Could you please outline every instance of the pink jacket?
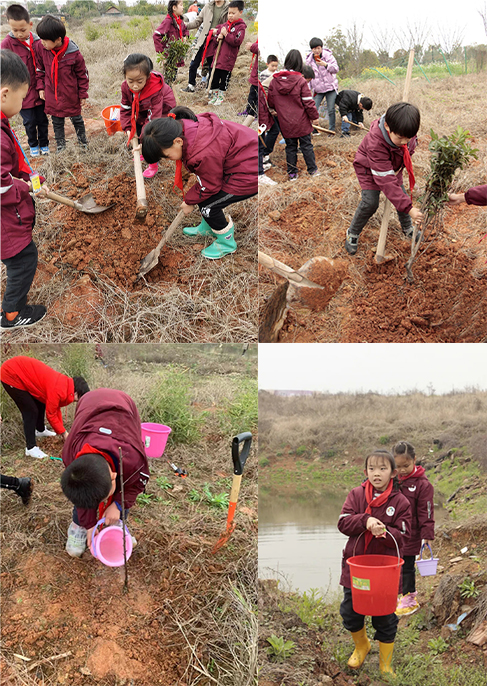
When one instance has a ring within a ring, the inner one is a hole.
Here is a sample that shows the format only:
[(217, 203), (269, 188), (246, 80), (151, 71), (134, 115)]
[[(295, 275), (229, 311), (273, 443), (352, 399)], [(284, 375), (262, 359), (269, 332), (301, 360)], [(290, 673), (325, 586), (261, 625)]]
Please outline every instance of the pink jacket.
[(258, 41), (255, 41), (251, 46), (250, 51), (253, 55), (252, 67), (249, 79), (249, 84), (257, 86), (259, 82), (258, 75), (258, 58), (259, 56)]
[(307, 83), (301, 73), (283, 70), (275, 73), (269, 85), (268, 92), (268, 106), (276, 111), (281, 131), (284, 138), (298, 138), (312, 132), (312, 126), (311, 122), (318, 119), (319, 115)]
[[(22, 60), (28, 69), (30, 77), (30, 84), (28, 92), (22, 103), (22, 109), (29, 109), (45, 103), (40, 99), (37, 88), (37, 83), (36, 70), (31, 52), (22, 41), (16, 38), (11, 31), (2, 42), (0, 47), (3, 49), (8, 49), (17, 54)], [(41, 45), (39, 37), (33, 32), (33, 45), (31, 46), (34, 51), (34, 44), (38, 43), (40, 48)]]
[[(153, 35), (153, 40), (156, 53), (165, 53), (169, 42), (176, 40), (180, 40), (181, 37), (175, 19), (168, 14), (155, 31)], [(189, 36), (189, 31), (186, 25), (181, 18), (182, 38)], [(184, 66), (184, 60), (180, 60), (177, 66)]]
[(323, 48), (321, 57), (322, 61), (327, 62), (327, 67), (318, 66), (314, 58), (313, 52), (308, 53), (304, 61), (312, 67), (315, 74), (315, 79), (311, 80), (310, 85), (314, 93), (325, 93), (334, 90), (338, 93), (338, 80), (336, 75), (339, 70), (338, 64), (331, 51), (327, 48)]
[[(238, 54), (240, 46), (245, 38), (246, 24), (241, 18), (232, 25), (227, 34), (223, 39), (216, 65), (216, 68), (231, 72), (233, 70)], [(215, 55), (218, 44), (216, 36), (220, 34), (222, 28), (226, 25), (228, 29), (228, 24), (221, 24), (217, 26), (208, 50), (208, 56)]]
[(406, 479), (400, 480), (400, 487), (403, 494), (409, 501), (411, 508), (411, 530), (404, 547), (403, 554), (410, 556), (419, 554), (421, 546), (422, 539), (434, 540), (434, 488), (426, 476), (424, 468), (416, 465), (414, 473)]
[(188, 170), (197, 175), (197, 183), (186, 193), (185, 200), (189, 205), (195, 205), (209, 198), (222, 190), (234, 195), (252, 195), (258, 192), (257, 176), (258, 172), (258, 142), (256, 132), (249, 128), (234, 122), (220, 119), (216, 114), (210, 113), (199, 114), (197, 123), (190, 120), (181, 120), (183, 127), (183, 162)]
[(43, 48), (40, 41), (35, 44), (37, 67), (37, 90), (45, 90), (45, 113), (59, 117), (69, 117), (81, 115), (81, 107), (80, 100), (88, 98), (89, 79), (84, 59), (81, 54), (77, 45), (70, 38), (67, 50), (59, 62), (58, 72), (57, 101), (55, 97), (55, 85), (51, 77), (51, 69), (54, 57), (51, 51)]
[[(357, 150), (353, 164), (362, 190), (381, 190), (399, 212), (408, 213), (412, 207), (411, 199), (402, 189), (402, 171), (404, 167), (403, 156), (403, 150), (392, 143), (384, 126), (385, 114), (378, 120), (374, 120), (371, 125), (370, 130), (363, 138)], [(408, 142), (408, 148), (411, 156), (413, 154), (417, 144), (417, 137), (415, 136)]]
[[(150, 120), (163, 116), (164, 100), (164, 93), (169, 92), (165, 89), (166, 85), (161, 73), (152, 71), (151, 74), (158, 78), (161, 86), (159, 91), (147, 98), (140, 100), (139, 105), (139, 115), (136, 123), (144, 127)], [(123, 131), (131, 130), (131, 117), (133, 98), (133, 94), (130, 90), (125, 80), (121, 86), (121, 98), (120, 121)], [(171, 88), (168, 86), (170, 93), (170, 102), (176, 102)], [(170, 109), (176, 105), (171, 105)]]

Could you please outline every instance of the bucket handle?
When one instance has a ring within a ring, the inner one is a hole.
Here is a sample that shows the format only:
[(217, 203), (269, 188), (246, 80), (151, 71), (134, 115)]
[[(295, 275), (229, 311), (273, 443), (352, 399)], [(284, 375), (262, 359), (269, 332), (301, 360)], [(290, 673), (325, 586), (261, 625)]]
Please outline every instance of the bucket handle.
[[(91, 546), (90, 549), (94, 557), (97, 558), (96, 551), (94, 544), (95, 534), (97, 529), (104, 523), (105, 523), (105, 517), (102, 517), (97, 523), (94, 528), (92, 534)], [(125, 526), (125, 530), (128, 536), (130, 533), (126, 525)]]
[[(397, 553), (398, 557), (398, 564), (401, 559), (398, 544), (394, 536), (386, 529), (385, 533), (390, 535), (393, 539), (396, 546)], [(361, 532), (361, 533), (358, 537), (355, 543), (352, 556), (356, 556), (355, 555), (356, 546), (360, 538), (365, 532)]]
[(424, 560), (423, 559), (423, 551), (426, 544), (429, 549), (431, 557), (431, 560), (434, 560), (432, 550), (430, 545), (428, 542), (427, 544), (423, 542), (420, 553), (420, 561)]

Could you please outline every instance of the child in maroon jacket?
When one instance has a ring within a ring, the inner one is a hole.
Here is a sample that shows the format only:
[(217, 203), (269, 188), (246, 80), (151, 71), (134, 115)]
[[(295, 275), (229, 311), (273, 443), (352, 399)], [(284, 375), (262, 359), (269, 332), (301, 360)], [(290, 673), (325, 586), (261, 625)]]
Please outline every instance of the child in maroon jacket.
[(319, 116), (311, 93), (308, 85), (302, 74), (303, 64), (301, 53), (293, 48), (286, 56), (283, 70), (274, 74), (268, 88), (268, 105), (277, 112), (279, 126), (286, 143), (286, 156), (288, 176), (290, 180), (298, 179), (297, 157), (298, 143), (304, 158), (308, 172), (312, 177), (320, 174), (317, 168), (311, 136), (313, 129), (313, 124), (318, 124)]
[(209, 92), (209, 104), (217, 106), (222, 104), (238, 54), (240, 46), (243, 42), (245, 35), (246, 25), (242, 18), (244, 7), (244, 0), (232, 0), (228, 6), (228, 19), (226, 23), (217, 26), (212, 36), (212, 42), (210, 46), (209, 55), (216, 55), (217, 46), (221, 43), (219, 54), (216, 63), (214, 73)]
[(258, 75), (258, 58), (259, 56), (258, 41), (251, 43), (249, 40), (244, 47), (252, 53), (251, 67), (249, 80), (250, 86), (246, 110), (248, 116), (251, 117), (249, 125), (258, 114), (258, 86), (259, 82)]
[(401, 490), (411, 504), (411, 531), (406, 540), (403, 552), (404, 564), (402, 570), (402, 589), (403, 595), (400, 597), (396, 611), (397, 615), (402, 616), (412, 614), (420, 608), (417, 598), (415, 579), (415, 558), (420, 553), (422, 541), (428, 546), (434, 539), (434, 488), (426, 476), (424, 468), (416, 465), (416, 457), (414, 447), (406, 441), (400, 441), (394, 447), (393, 452), (397, 468)]
[[(348, 494), (339, 518), (338, 529), (349, 538), (343, 553), (340, 583), (344, 588), (344, 598), (340, 607), (340, 611), (345, 629), (352, 633), (355, 649), (348, 662), (349, 667), (356, 669), (361, 666), (371, 648), (364, 624), (365, 617), (355, 612), (352, 603), (350, 569), (346, 560), (355, 555), (375, 554), (396, 556), (396, 541), (400, 551), (409, 532), (411, 517), (409, 502), (394, 484), (394, 477), (398, 474), (392, 454), (385, 450), (378, 449), (367, 457), (365, 463), (365, 472), (367, 480)], [(393, 613), (388, 615), (372, 616), (372, 624), (376, 632), (374, 638), (379, 641), (380, 672), (393, 674), (391, 663), (398, 622), (397, 616)]]
[(214, 113), (204, 113), (197, 116), (188, 108), (177, 106), (168, 117), (154, 120), (147, 125), (142, 142), (143, 157), (150, 162), (157, 161), (162, 157), (176, 161), (175, 185), (183, 191), (182, 174), (182, 163), (191, 172), (196, 175), (197, 181), (185, 195), (181, 208), (185, 215), (189, 215), (198, 204), (203, 219), (197, 227), (184, 227), (183, 234), (191, 236), (211, 235), (217, 239), (211, 245), (203, 249), (202, 254), (206, 259), (218, 259), (237, 250), (237, 245), (234, 238), (234, 225), (230, 217), (227, 221), (223, 210), (231, 204), (245, 200), (257, 194), (257, 136), (255, 131), (234, 122), (220, 119)]
[[(169, 45), (172, 41), (181, 40), (189, 36), (189, 31), (182, 19), (184, 13), (183, 0), (169, 0), (167, 9), (168, 13), (166, 17), (153, 34), (154, 47), (156, 52), (162, 54), (166, 59), (169, 51)], [(182, 58), (171, 72), (171, 83), (175, 80), (177, 73), (177, 67), (185, 66)], [(165, 71), (166, 79), (169, 72)]]
[[(125, 79), (121, 87), (121, 111), (120, 120), (122, 128), (128, 136), (128, 145), (135, 134), (140, 138), (145, 125), (151, 120), (162, 116), (165, 103), (164, 96), (167, 87), (172, 95), (171, 102), (175, 100), (172, 90), (164, 81), (163, 77), (160, 73), (153, 71), (153, 63), (146, 55), (135, 53), (125, 58), (123, 69)], [(152, 178), (157, 174), (158, 166), (157, 162), (150, 165), (143, 173), (144, 178)]]
[[(27, 305), (27, 297), (36, 272), (38, 259), (37, 248), (32, 237), (35, 220), (35, 207), (33, 199), (30, 195), (32, 188), (30, 177), (32, 169), (28, 163), (16, 136), (9, 123), (9, 119), (18, 114), (29, 88), (29, 72), (20, 57), (9, 50), (0, 50), (1, 77), (0, 87), (1, 99), (1, 162), (0, 171), (1, 237), (1, 259), (6, 268), (7, 279), (3, 296), (0, 330), (7, 330), (19, 327), (30, 326), (41, 320), (46, 315), (46, 308), (42, 305)], [(39, 177), (40, 182), (44, 181), (44, 177)], [(40, 195), (46, 192), (41, 188)]]
[(82, 149), (86, 149), (88, 145), (84, 123), (81, 111), (83, 105), (88, 97), (89, 80), (85, 62), (76, 44), (66, 36), (66, 30), (62, 21), (48, 14), (38, 23), (37, 32), (41, 40), (43, 48), (36, 48), (37, 68), (37, 86), (40, 96), (45, 102), (45, 112), (51, 115), (58, 153), (66, 148), (65, 131), (65, 118), (69, 116), (75, 129), (79, 143)]
[(48, 121), (44, 109), (44, 102), (39, 96), (36, 86), (36, 70), (35, 45), (40, 40), (37, 34), (31, 32), (32, 24), (28, 11), (21, 5), (15, 4), (7, 8), (6, 15), (11, 31), (1, 43), (1, 48), (8, 49), (17, 54), (28, 68), (30, 79), (30, 83), (28, 92), (22, 103), (22, 108), (20, 112), (28, 139), (31, 157), (36, 157), (49, 154), (48, 127)]
[(126, 512), (133, 506), (139, 493), (143, 492), (149, 478), (149, 469), (141, 434), (141, 422), (135, 402), (123, 391), (100, 388), (85, 394), (78, 403), (74, 420), (62, 452), (63, 462), (66, 468), (61, 477), (61, 486), (65, 495), (74, 504), (73, 519), (69, 527), (66, 550), (72, 557), (80, 557), (84, 551), (98, 520), (103, 516), (107, 526), (119, 523), (122, 507), (120, 481), (120, 448), (122, 453), (124, 484), (124, 505)]

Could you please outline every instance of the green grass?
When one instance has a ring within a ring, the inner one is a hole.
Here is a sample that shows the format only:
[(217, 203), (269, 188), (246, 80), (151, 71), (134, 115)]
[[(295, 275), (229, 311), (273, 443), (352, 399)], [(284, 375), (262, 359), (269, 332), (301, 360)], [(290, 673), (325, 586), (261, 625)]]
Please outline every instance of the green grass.
[[(486, 479), (478, 463), (473, 461), (466, 463), (461, 463), (460, 458), (463, 451), (459, 450), (452, 462), (448, 459), (443, 462), (437, 475), (430, 473), (430, 478), (437, 492), (447, 499), (459, 488), (463, 485), (467, 485), (478, 478), (485, 483)], [(468, 491), (461, 490), (456, 498), (446, 505), (453, 519), (458, 520), (472, 515), (485, 513), (487, 507), (487, 494), (480, 494), (476, 491), (470, 495)]]
[(286, 487), (293, 485), (296, 492), (319, 488), (326, 486), (339, 486), (343, 490), (352, 488), (359, 485), (362, 480), (362, 468), (358, 466), (348, 466), (332, 469), (324, 462), (309, 462), (305, 460), (296, 460), (294, 464), (290, 469), (278, 466), (274, 463), (261, 451), (259, 464), (263, 468), (259, 475), (259, 487), (276, 489), (281, 486)]
[(222, 432), (228, 434), (236, 434), (248, 431), (253, 432), (257, 431), (258, 417), (258, 396), (257, 379), (241, 378), (236, 385), (233, 398), (225, 401), (222, 408), (218, 412), (218, 418)]

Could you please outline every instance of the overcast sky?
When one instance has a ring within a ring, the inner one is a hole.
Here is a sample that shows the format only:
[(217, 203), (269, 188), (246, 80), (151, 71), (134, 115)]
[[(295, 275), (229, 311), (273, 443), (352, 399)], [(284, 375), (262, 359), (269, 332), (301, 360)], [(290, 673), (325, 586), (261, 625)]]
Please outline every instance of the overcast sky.
[[(486, 43), (487, 39), (478, 10), (485, 6), (485, 0), (464, 0), (460, 3), (452, 3), (441, 0), (409, 0), (404, 3), (395, 3), (390, 0), (371, 0), (367, 2), (360, 0), (346, 0), (346, 2), (324, 2), (320, 0), (309, 0), (301, 4), (295, 0), (291, 1), (259, 0), (259, 47), (261, 55), (264, 59), (270, 53), (276, 53), (284, 56), (292, 47), (304, 51), (310, 39), (315, 36), (323, 38), (334, 28), (341, 24), (343, 32), (355, 22), (359, 28), (363, 27), (363, 48), (374, 49), (373, 31), (385, 30), (389, 33), (396, 31), (401, 32), (401, 28), (407, 24), (431, 27), (431, 43), (440, 42), (438, 37), (441, 31), (451, 34), (460, 29), (463, 34), (462, 45)], [(407, 47), (396, 44), (394, 48)]]
[(437, 394), (474, 387), (487, 391), (487, 344), (417, 344), (259, 344), (259, 388), (271, 390), (278, 389), (323, 391), (332, 393), (343, 392), (357, 392), (400, 393), (414, 389), (429, 393), (432, 387)]

